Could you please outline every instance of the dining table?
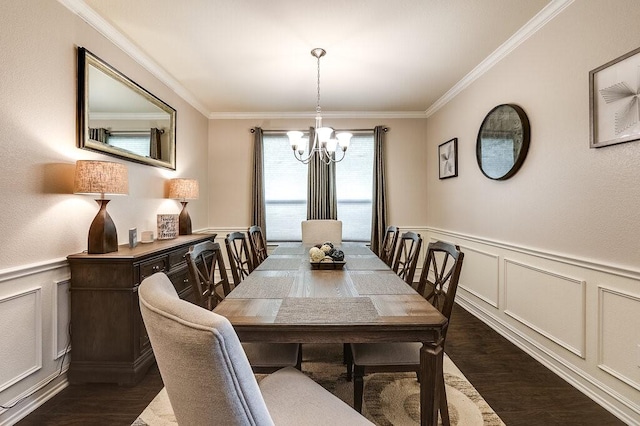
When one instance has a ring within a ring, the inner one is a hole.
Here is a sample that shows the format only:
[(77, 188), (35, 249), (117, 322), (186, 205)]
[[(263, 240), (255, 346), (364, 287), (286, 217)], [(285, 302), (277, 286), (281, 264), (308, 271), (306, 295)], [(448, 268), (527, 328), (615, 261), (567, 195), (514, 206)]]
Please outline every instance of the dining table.
[(420, 361), (420, 417), (422, 425), (437, 425), (440, 399), (440, 384), (443, 372), (443, 337), (448, 320), (408, 284), (401, 279), (364, 244), (344, 243), (337, 248), (344, 252), (344, 261), (324, 264), (311, 262), (309, 255), (310, 246), (297, 243), (285, 243), (280, 245), (217, 305), (215, 312), (228, 318), (242, 342), (305, 343), (421, 342)]

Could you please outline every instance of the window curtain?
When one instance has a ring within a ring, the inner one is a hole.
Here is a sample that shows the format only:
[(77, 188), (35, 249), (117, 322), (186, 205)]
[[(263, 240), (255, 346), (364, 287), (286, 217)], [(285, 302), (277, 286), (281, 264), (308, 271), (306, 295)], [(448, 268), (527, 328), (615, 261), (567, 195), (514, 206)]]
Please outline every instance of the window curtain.
[(254, 127), (254, 143), (253, 166), (252, 206), (252, 224), (261, 227), (265, 239), (267, 234), (266, 227), (265, 195), (264, 178), (264, 171), (263, 148), (264, 144), (263, 137), (263, 130), (259, 127)]
[(376, 126), (374, 130), (374, 157), (372, 211), (371, 248), (373, 252), (379, 255), (387, 224), (387, 207), (386, 188), (384, 158), (384, 136), (387, 130), (382, 126)]
[[(314, 155), (308, 165), (307, 213), (307, 220), (330, 219), (337, 220), (337, 204), (336, 181), (335, 163), (325, 164), (318, 155)], [(315, 134), (314, 129), (310, 127), (309, 136), (309, 153), (311, 150)]]
[(161, 135), (165, 132), (163, 130), (156, 128), (150, 128), (150, 157), (156, 159), (162, 159)]
[(91, 140), (95, 140), (99, 142), (106, 143), (104, 144), (108, 143), (109, 131), (108, 129), (104, 128), (89, 128), (89, 137)]

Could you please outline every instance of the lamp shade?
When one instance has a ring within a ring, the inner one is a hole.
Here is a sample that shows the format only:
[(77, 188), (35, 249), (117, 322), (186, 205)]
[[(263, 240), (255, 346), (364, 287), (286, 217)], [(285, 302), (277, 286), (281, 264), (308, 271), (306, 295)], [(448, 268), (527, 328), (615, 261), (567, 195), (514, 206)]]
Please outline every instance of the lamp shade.
[(74, 193), (81, 194), (113, 194), (128, 194), (128, 174), (126, 166), (120, 163), (103, 161), (83, 160), (76, 161), (76, 167), (74, 185)]
[(195, 179), (180, 178), (176, 178), (169, 181), (169, 193), (168, 198), (177, 199), (197, 199), (199, 196), (199, 182)]

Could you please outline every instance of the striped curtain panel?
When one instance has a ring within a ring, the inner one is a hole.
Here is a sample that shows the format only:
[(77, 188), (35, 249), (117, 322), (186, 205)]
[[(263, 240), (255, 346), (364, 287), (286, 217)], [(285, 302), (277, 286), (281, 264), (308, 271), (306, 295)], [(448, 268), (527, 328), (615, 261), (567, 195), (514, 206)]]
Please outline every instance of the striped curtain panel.
[(387, 207), (386, 188), (384, 158), (384, 136), (386, 132), (384, 126), (376, 126), (374, 130), (374, 154), (373, 187), (372, 214), (371, 245), (371, 250), (375, 253), (379, 255), (382, 246), (382, 242), (387, 225)]
[[(307, 220), (332, 219), (337, 220), (337, 203), (335, 163), (326, 164), (315, 154), (308, 165), (307, 211)], [(309, 134), (309, 151), (313, 144), (315, 129), (311, 128)]]
[(263, 130), (259, 127), (254, 127), (254, 143), (253, 166), (252, 206), (252, 225), (256, 225), (261, 227), (263, 235), (267, 236), (266, 225), (264, 173), (263, 150)]

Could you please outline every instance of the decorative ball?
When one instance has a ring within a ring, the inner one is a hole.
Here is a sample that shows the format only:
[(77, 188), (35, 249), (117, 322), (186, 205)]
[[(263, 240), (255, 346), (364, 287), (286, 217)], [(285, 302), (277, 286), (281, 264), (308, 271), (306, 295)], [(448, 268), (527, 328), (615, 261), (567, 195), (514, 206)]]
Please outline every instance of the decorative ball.
[(321, 250), (326, 254), (329, 254), (333, 247), (325, 243), (321, 246)]
[(342, 250), (334, 249), (330, 255), (331, 258), (335, 261), (343, 261), (344, 259), (344, 253)]
[(330, 241), (327, 241), (323, 243), (323, 245), (327, 245), (331, 247), (332, 248), (334, 248), (334, 244)]
[(316, 247), (312, 247), (309, 252), (310, 260), (313, 262), (319, 262), (323, 260), (325, 256), (325, 252), (322, 250)]

